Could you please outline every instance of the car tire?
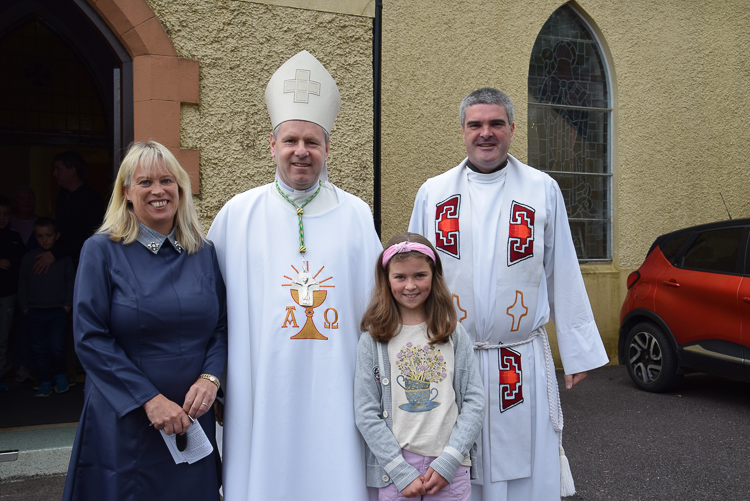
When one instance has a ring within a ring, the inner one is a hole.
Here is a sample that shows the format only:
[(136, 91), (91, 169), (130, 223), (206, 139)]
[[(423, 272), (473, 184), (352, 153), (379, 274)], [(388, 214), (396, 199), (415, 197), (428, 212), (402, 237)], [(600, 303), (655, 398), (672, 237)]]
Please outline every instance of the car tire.
[(626, 339), (626, 363), (628, 372), (631, 378), (638, 387), (648, 392), (663, 392), (677, 389), (683, 377), (678, 374), (678, 360), (676, 351), (670, 339), (659, 327), (649, 322), (643, 322), (634, 326), (629, 332)]

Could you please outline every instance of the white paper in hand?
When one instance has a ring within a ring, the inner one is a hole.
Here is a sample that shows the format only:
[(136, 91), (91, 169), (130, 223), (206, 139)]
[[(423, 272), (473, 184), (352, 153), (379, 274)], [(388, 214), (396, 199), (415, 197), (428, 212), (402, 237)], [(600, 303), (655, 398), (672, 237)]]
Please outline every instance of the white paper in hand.
[(186, 433), (187, 437), (187, 448), (183, 451), (179, 451), (177, 447), (175, 434), (167, 435), (163, 430), (159, 430), (176, 464), (187, 462), (191, 464), (200, 460), (209, 455), (214, 450), (205, 433), (200, 425), (199, 421), (195, 420), (188, 429)]

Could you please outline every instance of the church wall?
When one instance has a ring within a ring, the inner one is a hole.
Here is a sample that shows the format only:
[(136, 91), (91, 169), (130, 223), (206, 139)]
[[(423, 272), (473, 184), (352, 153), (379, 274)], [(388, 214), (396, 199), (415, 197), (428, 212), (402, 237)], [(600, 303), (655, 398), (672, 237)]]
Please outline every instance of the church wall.
[(197, 2), (190, 0), (147, 0), (166, 32), (180, 57), (197, 61), (199, 67), (200, 99), (198, 104), (182, 103), (180, 113), (181, 122), (180, 143), (182, 147), (200, 151), (200, 193), (197, 204), (202, 224), (207, 228), (222, 205), (236, 194), (271, 181), (274, 177), (275, 165), (270, 155), (269, 140), (271, 126), (264, 100), (265, 87), (273, 72), (291, 56), (304, 49), (316, 56), (330, 72), (338, 84), (342, 99), (342, 107), (331, 134), (331, 151), (328, 163), (330, 180), (372, 204), (372, 119), (372, 18), (365, 16), (332, 13), (244, 1), (224, 0), (213, 2)]

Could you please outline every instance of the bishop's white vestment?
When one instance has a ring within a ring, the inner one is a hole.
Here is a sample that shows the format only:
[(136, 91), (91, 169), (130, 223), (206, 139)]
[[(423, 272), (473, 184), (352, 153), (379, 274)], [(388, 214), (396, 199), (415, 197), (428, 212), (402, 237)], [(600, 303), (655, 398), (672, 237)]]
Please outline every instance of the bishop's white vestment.
[(498, 172), (487, 174), (474, 172), (466, 166), (467, 159), (456, 167), (425, 182), (417, 194), (409, 229), (428, 238), (440, 252), (448, 286), (452, 293), (459, 318), (474, 341), (488, 404), (479, 451), (480, 478), (472, 486), (472, 501), (560, 500), (560, 467), (559, 450), (562, 422), (553, 363), (544, 327), (551, 317), (555, 324), (560, 353), (566, 374), (581, 373), (606, 364), (608, 359), (595, 323), (575, 252), (562, 196), (556, 182), (549, 176), (508, 156), (508, 165)]
[(382, 248), (376, 233), (370, 208), (361, 200), (324, 181), (319, 200), (328, 200), (327, 208), (320, 213), (320, 201), (314, 200), (305, 208), (303, 217), (306, 269), (299, 248), (298, 218), (294, 207), (278, 194), (273, 183), (237, 195), (220, 210), (207, 236), (214, 242), (227, 290), (229, 342), (225, 402), (223, 459), (223, 485), (225, 501), (270, 500), (368, 500), (365, 478), (364, 443), (353, 421), (353, 386), (360, 321), (372, 291), (375, 261)]

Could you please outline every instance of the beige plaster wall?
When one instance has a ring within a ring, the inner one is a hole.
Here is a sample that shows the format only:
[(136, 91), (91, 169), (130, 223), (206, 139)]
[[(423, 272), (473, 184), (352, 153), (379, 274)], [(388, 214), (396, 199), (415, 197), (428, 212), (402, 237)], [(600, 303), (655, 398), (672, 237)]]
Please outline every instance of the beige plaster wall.
[(304, 49), (316, 56), (334, 77), (341, 93), (342, 106), (331, 135), (331, 151), (328, 164), (330, 180), (342, 188), (372, 203), (372, 18), (230, 0), (208, 2), (188, 0), (148, 0), (180, 57), (197, 60), (199, 64), (200, 94), (198, 104), (182, 104), (180, 144), (184, 148), (198, 149), (200, 153), (200, 193), (197, 204), (202, 223), (207, 230), (214, 216), (227, 200), (238, 193), (273, 180), (275, 167), (269, 148), (270, 122), (264, 100), (265, 87), (273, 72), (291, 56)]
[(308, 9), (334, 13), (339, 13), (374, 17), (375, 13), (375, 0), (236, 0), (239, 1), (250, 1), (256, 3)]
[[(723, 194), (733, 217), (750, 217), (750, 177), (745, 174), (750, 133), (748, 126), (750, 63), (748, 59), (750, 11), (744, 1), (703, 2), (678, 0), (614, 2), (607, 0), (583, 0), (575, 4), (591, 23), (602, 42), (611, 73), (614, 113), (612, 126), (614, 203), (614, 259), (611, 263), (583, 265), (584, 276), (598, 324), (611, 358), (615, 359), (620, 307), (624, 298), (626, 274), (639, 266), (655, 236), (685, 226), (727, 218), (719, 193)], [(465, 157), (458, 116), (458, 103), (469, 92), (484, 85), (498, 87), (510, 95), (516, 107), (516, 130), (510, 153), (525, 161), (527, 157), (527, 82), (529, 57), (535, 40), (546, 19), (564, 2), (544, 0), (517, 2), (507, 0), (432, 2), (428, 10), (422, 1), (384, 1), (383, 12), (383, 237), (406, 229), (416, 192), (423, 181), (457, 164)]]
[(747, 115), (750, 108), (750, 66), (746, 52), (750, 44), (750, 11), (744, 1), (710, 2), (673, 1), (653, 3), (649, 2), (581, 2), (595, 19), (610, 49), (617, 76), (616, 108), (617, 112), (615, 178), (617, 182), (618, 260), (621, 267), (630, 269), (638, 267), (655, 236), (683, 226), (726, 219), (727, 213), (721, 199), (722, 194), (734, 218), (750, 216), (750, 178), (745, 174), (750, 133)]

